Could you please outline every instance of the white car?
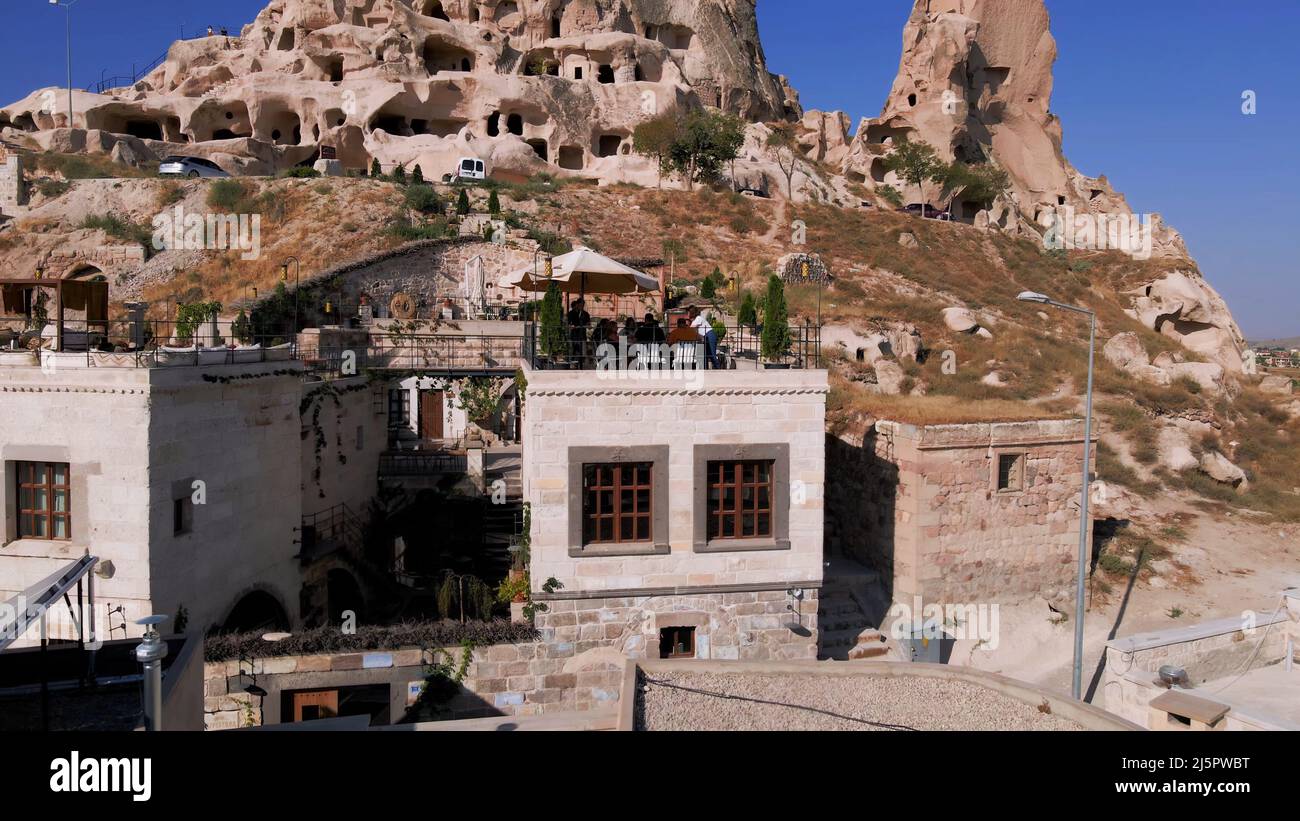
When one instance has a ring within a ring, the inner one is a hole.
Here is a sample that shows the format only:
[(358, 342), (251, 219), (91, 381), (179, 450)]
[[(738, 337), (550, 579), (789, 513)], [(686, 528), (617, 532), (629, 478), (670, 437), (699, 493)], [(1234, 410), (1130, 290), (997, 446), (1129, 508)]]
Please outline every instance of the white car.
[(181, 176), (191, 178), (224, 178), (232, 176), (211, 161), (203, 158), (179, 156), (170, 156), (161, 161), (158, 174), (168, 176)]
[(461, 181), (478, 181), (485, 180), (487, 176), (484, 160), (466, 157), (459, 159), (455, 172), (449, 176), (449, 181), (453, 183)]

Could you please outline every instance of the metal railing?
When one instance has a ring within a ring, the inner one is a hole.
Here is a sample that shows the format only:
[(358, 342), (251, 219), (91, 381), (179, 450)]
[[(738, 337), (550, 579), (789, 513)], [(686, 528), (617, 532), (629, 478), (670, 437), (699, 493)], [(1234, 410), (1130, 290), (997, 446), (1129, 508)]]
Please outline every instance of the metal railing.
[(466, 455), (442, 451), (427, 451), (395, 452), (391, 451), (380, 455), (379, 474), (380, 478), (430, 476), (467, 473), (468, 469)]
[[(637, 342), (620, 334), (616, 339), (596, 340), (567, 340), (562, 354), (546, 356), (537, 345), (536, 355), (529, 361), (533, 367), (543, 369), (591, 370), (600, 369), (711, 369), (704, 343)], [(820, 327), (810, 322), (789, 326), (789, 344), (780, 356), (763, 358), (761, 328), (737, 325), (728, 326), (717, 346), (718, 368), (732, 370), (740, 360), (768, 362), (775, 366), (796, 369), (815, 369), (821, 367)]]
[(354, 349), (339, 345), (325, 345), (302, 351), (302, 359), (308, 370), (320, 374), (357, 374), (364, 370), (399, 371), (415, 371), (454, 374), (488, 374), (509, 375), (532, 358), (532, 334), (514, 335), (465, 335), (453, 334), (391, 335), (372, 333), (369, 342), (364, 348)]
[(320, 553), (322, 543), (331, 542), (347, 550), (359, 551), (363, 542), (363, 532), (360, 518), (354, 513), (346, 503), (340, 503), (323, 511), (302, 517), (301, 524), (301, 547), (300, 556), (304, 561), (308, 561)]

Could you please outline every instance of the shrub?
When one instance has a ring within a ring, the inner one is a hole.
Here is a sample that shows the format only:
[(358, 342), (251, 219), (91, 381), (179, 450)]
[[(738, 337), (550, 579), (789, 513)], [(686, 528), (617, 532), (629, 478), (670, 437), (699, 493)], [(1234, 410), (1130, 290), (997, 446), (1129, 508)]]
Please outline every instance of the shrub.
[(782, 282), (776, 274), (771, 274), (769, 278), (761, 339), (761, 353), (765, 359), (772, 361), (783, 357), (791, 344), (790, 332), (788, 322), (788, 310)]
[(425, 181), (422, 170), (418, 163), (414, 166), (411, 178), (411, 183), (414, 185), (423, 185)]
[(459, 193), (456, 206), (456, 211), (458, 215), (463, 216), (470, 214), (470, 205), (467, 190), (462, 188)]
[(225, 178), (214, 181), (209, 189), (206, 200), (208, 206), (230, 212), (252, 210), (240, 207), (246, 205), (246, 199), (249, 193), (243, 182), (237, 179)]
[(373, 178), (378, 178), (382, 177), (382, 168), (377, 158), (373, 158), (370, 168), (370, 176)]
[(56, 180), (48, 178), (43, 178), (35, 183), (36, 190), (43, 196), (47, 198), (55, 198), (60, 196), (70, 190), (71, 186), (69, 182)]
[(270, 642), (262, 639), (263, 630), (241, 633), (219, 633), (208, 635), (204, 641), (204, 659), (209, 662), (253, 658), (394, 649), (404, 647), (441, 648), (456, 646), (468, 641), (477, 646), (535, 641), (539, 634), (531, 624), (514, 624), (503, 619), (490, 621), (474, 621), (463, 623), (452, 621), (407, 622), (390, 625), (359, 625), (354, 633), (345, 633), (333, 625), (297, 631), (280, 641)]
[(110, 236), (128, 242), (138, 243), (147, 249), (151, 248), (152, 240), (152, 232), (149, 226), (132, 222), (115, 214), (110, 213), (102, 216), (87, 216), (79, 226), (84, 229), (101, 230)]
[(396, 183), (406, 183), (406, 173), (404, 164), (398, 164), (392, 173), (391, 177)]
[(501, 209), (500, 203), (497, 191), (494, 189), (489, 193), (488, 206), (489, 213), (494, 216), (500, 215)]
[(540, 316), (540, 345), (542, 353), (549, 357), (562, 356), (567, 350), (567, 341), (565, 333), (563, 311), (559, 287), (553, 282), (549, 285), (542, 302)]
[(432, 186), (424, 185), (413, 185), (405, 188), (404, 199), (406, 207), (424, 214), (441, 214), (443, 210), (443, 204), (441, 198)]
[(321, 177), (320, 172), (314, 168), (306, 166), (295, 166), (281, 172), (278, 176), (284, 178), (312, 178)]
[(738, 321), (741, 325), (750, 326), (756, 325), (758, 321), (756, 302), (752, 293), (746, 291), (742, 298), (738, 312)]

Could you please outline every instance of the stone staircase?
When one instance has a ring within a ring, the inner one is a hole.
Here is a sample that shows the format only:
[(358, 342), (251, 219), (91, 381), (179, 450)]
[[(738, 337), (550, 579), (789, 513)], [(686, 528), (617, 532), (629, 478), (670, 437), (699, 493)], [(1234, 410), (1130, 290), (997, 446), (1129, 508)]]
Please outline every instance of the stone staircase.
[(870, 606), (867, 598), (878, 581), (874, 573), (860, 566), (836, 562), (828, 566), (825, 583), (820, 594), (818, 615), (819, 637), (819, 658), (838, 660), (897, 660), (893, 645), (875, 626), (866, 612)]

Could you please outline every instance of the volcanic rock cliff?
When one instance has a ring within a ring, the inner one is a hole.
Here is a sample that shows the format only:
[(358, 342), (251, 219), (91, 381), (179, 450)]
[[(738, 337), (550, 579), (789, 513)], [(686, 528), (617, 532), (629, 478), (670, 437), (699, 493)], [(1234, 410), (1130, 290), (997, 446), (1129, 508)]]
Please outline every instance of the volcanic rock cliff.
[[(423, 161), (426, 174), (450, 171), (458, 155), (480, 156), (502, 173), (530, 174), (550, 168), (623, 179), (655, 174), (649, 162), (631, 153), (630, 136), (637, 123), (661, 109), (689, 105), (717, 106), (753, 121), (798, 115), (798, 101), (785, 83), (768, 72), (758, 35), (754, 0), (274, 0), (236, 37), (213, 36), (175, 42), (161, 65), (131, 86), (74, 95), (72, 126), (144, 138), (152, 153), (200, 153), (245, 173), (265, 173), (313, 159), (321, 146), (332, 147), (345, 166), (363, 168), (375, 157), (385, 166)], [(0, 125), (35, 132), (67, 126), (66, 96), (41, 90), (0, 111)]]

